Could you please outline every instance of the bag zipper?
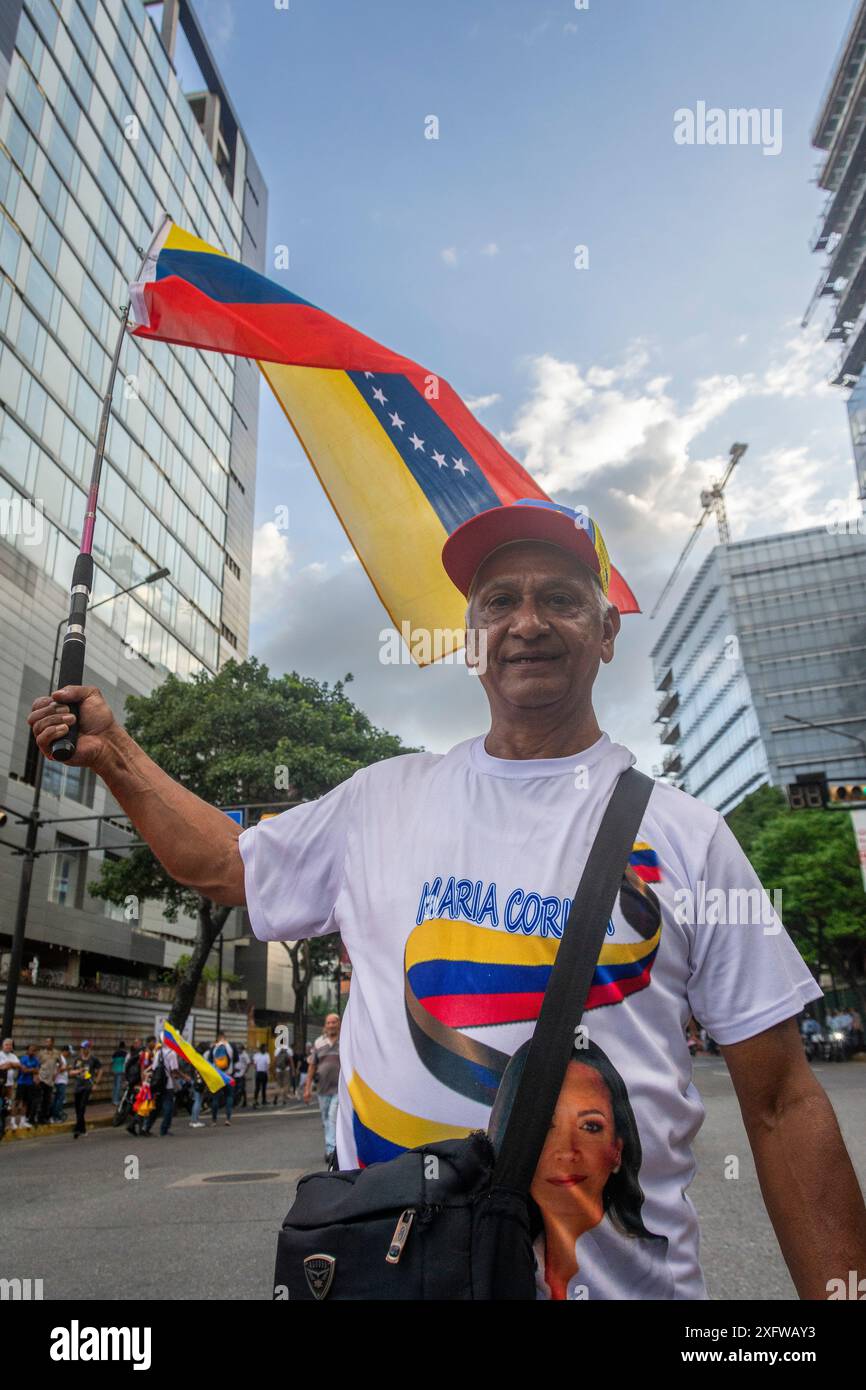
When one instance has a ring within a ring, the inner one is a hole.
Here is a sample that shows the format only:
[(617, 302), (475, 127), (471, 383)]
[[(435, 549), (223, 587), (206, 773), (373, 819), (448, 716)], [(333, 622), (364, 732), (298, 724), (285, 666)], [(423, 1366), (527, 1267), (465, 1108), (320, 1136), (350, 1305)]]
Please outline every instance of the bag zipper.
[(386, 1255), (386, 1263), (397, 1264), (401, 1257), (417, 1211), (413, 1207), (403, 1211), (399, 1218)]

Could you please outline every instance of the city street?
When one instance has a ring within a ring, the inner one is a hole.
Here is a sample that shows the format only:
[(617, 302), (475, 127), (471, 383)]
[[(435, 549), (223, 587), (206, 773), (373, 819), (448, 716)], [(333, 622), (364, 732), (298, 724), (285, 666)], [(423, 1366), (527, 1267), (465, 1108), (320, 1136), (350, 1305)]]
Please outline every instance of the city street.
[[(45, 1299), (267, 1299), (270, 1295), (276, 1235), (301, 1172), (322, 1165), (322, 1136), (317, 1107), (294, 1106), (285, 1110), (240, 1111), (229, 1130), (223, 1125), (192, 1131), (185, 1115), (176, 1119), (170, 1139), (132, 1140), (125, 1130), (97, 1129), (80, 1142), (63, 1135), (2, 1146), (1, 1276), (43, 1278)], [(731, 1082), (721, 1058), (698, 1057), (694, 1074), (708, 1111), (696, 1148), (699, 1172), (690, 1190), (702, 1222), (704, 1267), (711, 1296), (716, 1299), (789, 1300), (796, 1297), (765, 1213)], [(863, 1126), (866, 1063), (850, 1062), (844, 1065), (820, 1064), (815, 1068), (835, 1107), (862, 1185), (866, 1185), (866, 1133)], [(740, 1177), (734, 1181), (723, 1176), (730, 1154), (740, 1159)], [(138, 1179), (124, 1177), (130, 1154), (141, 1159)]]

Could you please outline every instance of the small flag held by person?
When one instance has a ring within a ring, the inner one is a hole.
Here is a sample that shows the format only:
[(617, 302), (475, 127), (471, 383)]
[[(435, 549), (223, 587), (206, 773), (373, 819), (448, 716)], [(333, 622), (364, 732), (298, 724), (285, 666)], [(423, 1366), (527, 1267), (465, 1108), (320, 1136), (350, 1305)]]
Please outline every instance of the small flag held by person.
[(216, 1093), (227, 1085), (233, 1087), (235, 1083), (231, 1076), (202, 1056), (167, 1020), (163, 1026), (162, 1040), (164, 1045), (189, 1062), (201, 1075), (211, 1093)]
[[(447, 536), (477, 513), (526, 498), (548, 501), (547, 494), (472, 413), (446, 380), (386, 347), (165, 219), (156, 235), (130, 293), (136, 336), (256, 359), (299, 440), (378, 595), (399, 632), (438, 634), (436, 645), (409, 642), (410, 652), (420, 666), (449, 655), (463, 647), (465, 599), (443, 570), (440, 553)], [(640, 610), (623, 576), (611, 568), (608, 598), (623, 614)]]

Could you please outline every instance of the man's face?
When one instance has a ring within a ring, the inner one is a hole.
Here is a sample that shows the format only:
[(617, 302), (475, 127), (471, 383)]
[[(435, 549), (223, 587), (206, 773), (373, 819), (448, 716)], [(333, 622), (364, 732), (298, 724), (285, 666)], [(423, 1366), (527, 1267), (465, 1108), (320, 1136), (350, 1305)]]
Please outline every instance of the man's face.
[(325, 1021), (325, 1032), (326, 1036), (333, 1037), (339, 1033), (340, 1025), (340, 1019), (336, 1014), (330, 1014)]
[(500, 715), (560, 705), (565, 709), (590, 696), (600, 662), (611, 661), (620, 618), (616, 609), (611, 607), (603, 618), (591, 572), (567, 551), (545, 542), (527, 541), (502, 546), (485, 560), (475, 577), (468, 619), (469, 626), (486, 634), (486, 659), (478, 673), (492, 706)]

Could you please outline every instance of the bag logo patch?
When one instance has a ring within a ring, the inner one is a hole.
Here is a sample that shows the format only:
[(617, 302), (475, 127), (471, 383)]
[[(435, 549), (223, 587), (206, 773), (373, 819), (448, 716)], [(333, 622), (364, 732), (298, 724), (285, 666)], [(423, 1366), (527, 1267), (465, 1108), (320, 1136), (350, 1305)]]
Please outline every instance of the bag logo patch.
[(306, 1256), (303, 1261), (304, 1270), (308, 1285), (314, 1297), (318, 1300), (323, 1300), (327, 1295), (333, 1282), (336, 1260), (333, 1256), (322, 1254)]

